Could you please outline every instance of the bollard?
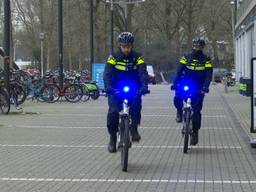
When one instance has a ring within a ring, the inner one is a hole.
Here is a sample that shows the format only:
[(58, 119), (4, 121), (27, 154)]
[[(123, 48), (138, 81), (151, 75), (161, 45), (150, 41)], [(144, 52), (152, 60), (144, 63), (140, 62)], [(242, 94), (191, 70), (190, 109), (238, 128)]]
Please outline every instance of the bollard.
[(224, 83), (225, 93), (228, 93), (227, 78), (225, 76), (223, 79)]

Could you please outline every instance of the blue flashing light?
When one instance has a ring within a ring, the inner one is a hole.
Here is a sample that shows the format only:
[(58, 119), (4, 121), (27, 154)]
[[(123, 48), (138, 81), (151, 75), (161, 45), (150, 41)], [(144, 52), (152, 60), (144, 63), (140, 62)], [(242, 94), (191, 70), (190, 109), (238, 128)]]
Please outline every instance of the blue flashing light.
[(189, 89), (189, 87), (188, 86), (184, 86), (183, 90), (184, 88), (184, 91), (188, 91)]
[(130, 87), (126, 86), (123, 88), (124, 93), (125, 92), (126, 93), (130, 91)]

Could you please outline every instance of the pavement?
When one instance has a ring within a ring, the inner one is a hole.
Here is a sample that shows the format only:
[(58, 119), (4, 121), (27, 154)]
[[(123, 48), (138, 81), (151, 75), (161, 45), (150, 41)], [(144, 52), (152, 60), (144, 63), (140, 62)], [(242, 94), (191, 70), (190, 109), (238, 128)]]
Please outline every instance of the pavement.
[(106, 98), (102, 97), (98, 100), (85, 103), (71, 104), (63, 102), (54, 104), (49, 104), (33, 102), (29, 102), (24, 105), (24, 113), (12, 113), (7, 116), (0, 115), (0, 192), (113, 192), (117, 191), (124, 192), (202, 192), (256, 192), (256, 150), (251, 148), (246, 139), (244, 115), (237, 115), (239, 106), (230, 104), (232, 95), (223, 94), (219, 85), (211, 87), (211, 93), (206, 97), (203, 112), (202, 128), (200, 132), (200, 145), (190, 148), (189, 154), (183, 154), (182, 148), (183, 142), (181, 135), (181, 124), (175, 124), (175, 110), (172, 104), (173, 93), (169, 92), (169, 86), (164, 85), (150, 86), (151, 94), (143, 98), (143, 112), (141, 129), (142, 141), (138, 144), (134, 144), (129, 154), (128, 173), (121, 172), (120, 161), (120, 153), (110, 155), (107, 151), (108, 135), (105, 126), (106, 122), (107, 104)]
[(229, 105), (231, 110), (239, 121), (239, 123), (241, 126), (244, 132), (247, 136), (249, 140), (251, 140), (256, 139), (256, 134), (250, 132), (251, 126), (251, 97), (241, 96), (239, 93), (239, 87), (236, 87), (228, 88), (229, 90), (227, 94), (224, 93), (224, 86), (220, 84), (217, 84), (219, 85), (214, 87), (221, 93), (225, 100), (228, 104)]

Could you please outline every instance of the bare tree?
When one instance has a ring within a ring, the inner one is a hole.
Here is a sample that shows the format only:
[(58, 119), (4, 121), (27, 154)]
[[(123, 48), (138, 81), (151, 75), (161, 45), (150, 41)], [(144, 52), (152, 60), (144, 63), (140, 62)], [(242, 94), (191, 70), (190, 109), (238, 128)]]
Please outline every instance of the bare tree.
[[(191, 40), (194, 35), (202, 35), (209, 41), (214, 61), (218, 65), (224, 61), (229, 62), (232, 57), (232, 41), (231, 14), (229, 6), (229, 0), (216, 0), (214, 2), (210, 0), (148, 0), (138, 6), (128, 5), (128, 28), (136, 35), (136, 48), (144, 52), (147, 62), (151, 63), (159, 70), (170, 70), (174, 68), (180, 56), (185, 50), (189, 50), (191, 46)], [(15, 31), (15, 37), (21, 41), (23, 50), (29, 50), (30, 56), (36, 61), (40, 59), (39, 33), (43, 31), (46, 35), (45, 44), (47, 69), (53, 69), (57, 67), (58, 56), (57, 51), (57, 1), (49, 0), (13, 0), (15, 11), (23, 27), (20, 31)], [(77, 69), (88, 68), (89, 64), (89, 32), (88, 28), (89, 24), (88, 13), (89, 9), (87, 1), (81, 0), (64, 0), (64, 49), (65, 53), (64, 60), (64, 65), (70, 69)], [(95, 62), (104, 62), (109, 51), (110, 17), (110, 7), (108, 7), (104, 0), (94, 0), (94, 20)], [(124, 9), (119, 5), (114, 5), (114, 31), (116, 35), (125, 29), (125, 24)], [(224, 59), (219, 41), (224, 41), (230, 48)], [(0, 10), (2, 5), (0, 0)]]
[(212, 4), (210, 2), (206, 4), (205, 9), (203, 24), (206, 34), (206, 35), (209, 39), (209, 41), (211, 44), (213, 55), (213, 59), (216, 66), (220, 66), (221, 65), (219, 56), (220, 56), (218, 41), (226, 41), (226, 43), (232, 43), (232, 33), (231, 14), (231, 10), (230, 5), (228, 0), (218, 0), (218, 3)]

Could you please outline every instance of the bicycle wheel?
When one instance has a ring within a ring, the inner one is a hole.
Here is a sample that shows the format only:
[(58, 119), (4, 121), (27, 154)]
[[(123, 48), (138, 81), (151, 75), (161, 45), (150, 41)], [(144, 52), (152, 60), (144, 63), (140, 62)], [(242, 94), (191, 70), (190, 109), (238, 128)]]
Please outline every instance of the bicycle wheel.
[(41, 90), (40, 93), (39, 99), (41, 99), (46, 102), (49, 103), (54, 103), (58, 101), (60, 97), (60, 90), (58, 86), (53, 84), (45, 84)]
[(92, 90), (94, 91), (90, 91), (90, 96), (93, 100), (97, 100), (100, 96), (100, 94), (99, 90)]
[(66, 100), (72, 103), (76, 103), (80, 101), (83, 96), (83, 90), (81, 86), (74, 84), (69, 84), (71, 85), (67, 85), (64, 90), (64, 95)]
[(85, 102), (89, 100), (90, 98), (90, 94), (88, 89), (86, 85), (82, 85), (83, 89), (83, 95), (81, 99), (84, 103)]
[(14, 82), (12, 82), (11, 85), (11, 91), (10, 89), (12, 99), (13, 99), (15, 105), (20, 105), (24, 103), (26, 99), (27, 95), (25, 90), (24, 90), (23, 86), (18, 83)]
[(8, 114), (10, 110), (10, 99), (6, 91), (2, 89), (0, 89), (0, 112), (3, 114)]
[(190, 134), (189, 132), (190, 128), (189, 130), (190, 122), (190, 113), (191, 113), (190, 109), (188, 109), (185, 111), (184, 118), (184, 122), (183, 126), (185, 126), (184, 129), (184, 145), (183, 152), (186, 153), (188, 152), (189, 134)]
[(24, 103), (27, 97), (26, 91), (25, 91), (23, 87), (24, 86), (18, 85), (16, 86), (15, 87), (15, 91), (17, 95), (18, 106), (19, 105), (20, 105)]
[(128, 162), (128, 154), (130, 143), (130, 134), (129, 125), (129, 121), (128, 117), (126, 117), (121, 121), (125, 121), (122, 123), (124, 124), (123, 137), (123, 146), (121, 150), (121, 161), (122, 171), (127, 172)]

